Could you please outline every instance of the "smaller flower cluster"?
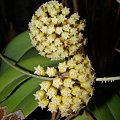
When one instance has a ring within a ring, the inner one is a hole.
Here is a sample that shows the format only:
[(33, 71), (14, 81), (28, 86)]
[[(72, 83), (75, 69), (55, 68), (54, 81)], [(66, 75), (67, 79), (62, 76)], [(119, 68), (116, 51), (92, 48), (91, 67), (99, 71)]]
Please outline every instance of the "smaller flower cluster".
[(89, 99), (92, 97), (93, 91), (93, 85), (92, 87), (94, 80), (94, 72), (90, 62), (87, 56), (76, 54), (67, 61), (65, 61), (61, 63), (59, 63), (58, 68), (55, 69), (54, 67), (48, 67), (46, 71), (45, 71), (43, 67), (39, 66), (35, 68), (35, 74), (44, 76), (45, 74), (49, 76), (49, 77), (53, 77), (55, 76), (52, 81), (43, 81), (40, 85), (40, 90), (39, 90), (34, 94), (35, 98), (38, 102), (38, 104), (42, 109), (48, 107), (48, 111), (55, 112), (56, 112), (59, 110), (61, 114), (61, 117), (67, 117), (71, 112), (75, 113), (79, 111), (88, 104)]
[(80, 31), (83, 31), (85, 27), (85, 21), (83, 20), (79, 20), (80, 16), (79, 17), (78, 13), (75, 13), (70, 16), (69, 14), (70, 12), (69, 8), (65, 7), (57, 1), (50, 1), (46, 3), (42, 5), (41, 5), (32, 17), (31, 21), (29, 24), (30, 33), (29, 33), (33, 46), (37, 47), (36, 48), (39, 52), (39, 54), (48, 58), (59, 60), (57, 59), (63, 59), (75, 54), (80, 47), (82, 47), (86, 40), (83, 36), (82, 32)]

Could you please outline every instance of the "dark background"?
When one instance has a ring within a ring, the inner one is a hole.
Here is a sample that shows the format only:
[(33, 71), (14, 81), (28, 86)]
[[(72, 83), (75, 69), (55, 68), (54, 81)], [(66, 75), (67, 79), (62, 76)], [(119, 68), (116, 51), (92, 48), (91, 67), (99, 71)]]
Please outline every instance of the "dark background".
[[(73, 2), (73, 0), (65, 0), (65, 4), (69, 7), (70, 7), (71, 12), (73, 13), (75, 9), (77, 9), (81, 17), (81, 19), (86, 19), (86, 23), (87, 25), (84, 32), (85, 36), (88, 38), (88, 42), (85, 48), (85, 50), (91, 60), (96, 73), (96, 76), (99, 77), (112, 76), (116, 76), (120, 75), (120, 51), (118, 53), (117, 49), (119, 49), (120, 50), (120, 4), (115, 1), (117, 0), (75, 0), (78, 2), (77, 3), (74, 7)], [(7, 44), (9, 43), (11, 39), (20, 33), (28, 29), (28, 24), (32, 16), (37, 8), (44, 2), (48, 1), (50, 0), (0, 0), (0, 52), (2, 52)], [(48, 112), (42, 111), (38, 108), (29, 116), (28, 116), (27, 120), (33, 120), (41, 118), (42, 119), (43, 114), (47, 114), (47, 116), (51, 115)], [(115, 87), (116, 89), (118, 86), (118, 82), (116, 82), (111, 85), (110, 89)], [(102, 88), (100, 84), (98, 83), (95, 85), (99, 87), (96, 88)], [(102, 87), (106, 87), (106, 84), (105, 86)], [(58, 0), (61, 1), (63, 0)]]

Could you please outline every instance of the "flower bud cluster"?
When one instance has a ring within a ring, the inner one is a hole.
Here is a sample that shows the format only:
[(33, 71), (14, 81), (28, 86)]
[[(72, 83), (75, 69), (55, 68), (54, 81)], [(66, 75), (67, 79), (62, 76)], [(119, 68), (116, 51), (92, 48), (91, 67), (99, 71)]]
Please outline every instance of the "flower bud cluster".
[(81, 17), (77, 14), (79, 13), (75, 13), (71, 15), (69, 15), (70, 11), (69, 8), (65, 7), (57, 1), (50, 1), (40, 6), (32, 17), (31, 21), (29, 24), (30, 33), (29, 34), (33, 45), (39, 52), (39, 54), (48, 58), (59, 60), (57, 59), (63, 59), (75, 54), (78, 50), (78, 49), (84, 45), (86, 40), (83, 36), (82, 31), (84, 30), (85, 26), (85, 22), (86, 21), (78, 19)]
[[(88, 104), (90, 98), (92, 97), (93, 93), (93, 85), (92, 87), (94, 80), (94, 72), (89, 59), (88, 58), (88, 57), (83, 54), (76, 54), (66, 61), (59, 63), (58, 68), (53, 68), (49, 67), (49, 69), (52, 71), (46, 72), (42, 72), (45, 71), (44, 68), (38, 66), (37, 70), (35, 67), (35, 72), (38, 76), (40, 72), (41, 74), (39, 75), (46, 75), (44, 73), (49, 76), (55, 76), (52, 81), (43, 81), (40, 85), (40, 90), (39, 90), (34, 94), (35, 98), (38, 102), (38, 104), (42, 109), (47, 107), (48, 109), (48, 111), (55, 112), (60, 111), (61, 115), (61, 117), (67, 117), (70, 113), (74, 113), (78, 112), (84, 107)], [(48, 71), (48, 67), (47, 69), (46, 71)]]

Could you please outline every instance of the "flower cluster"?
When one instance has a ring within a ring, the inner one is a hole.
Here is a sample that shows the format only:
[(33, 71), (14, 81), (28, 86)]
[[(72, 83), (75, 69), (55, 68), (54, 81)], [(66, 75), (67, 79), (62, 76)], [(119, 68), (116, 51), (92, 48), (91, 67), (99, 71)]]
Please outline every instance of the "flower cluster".
[(82, 31), (84, 30), (85, 26), (85, 22), (86, 21), (78, 19), (81, 17), (77, 14), (79, 13), (75, 13), (71, 15), (69, 15), (70, 11), (69, 8), (65, 7), (57, 1), (50, 1), (40, 6), (32, 17), (31, 21), (29, 24), (30, 33), (29, 34), (33, 45), (33, 47), (34, 45), (39, 52), (39, 54), (48, 58), (59, 60), (57, 59), (63, 59), (75, 54), (78, 50), (78, 49), (84, 45), (86, 40), (83, 36)]
[(89, 99), (92, 97), (94, 87), (92, 86), (94, 81), (94, 71), (88, 58), (88, 57), (83, 54), (76, 54), (66, 61), (59, 63), (58, 67), (56, 69), (53, 67), (49, 67), (49, 72), (47, 72), (48, 71), (48, 67), (45, 73), (44, 70), (45, 72), (44, 68), (39, 66), (35, 68), (35, 73), (38, 75), (45, 75), (44, 73), (49, 76), (55, 76), (52, 81), (43, 81), (40, 85), (40, 90), (39, 90), (34, 94), (35, 98), (38, 102), (38, 104), (42, 109), (48, 107), (48, 111), (55, 112), (56, 112), (59, 110), (61, 114), (61, 117), (67, 117), (71, 112), (74, 113), (78, 112), (79, 111), (88, 104)]

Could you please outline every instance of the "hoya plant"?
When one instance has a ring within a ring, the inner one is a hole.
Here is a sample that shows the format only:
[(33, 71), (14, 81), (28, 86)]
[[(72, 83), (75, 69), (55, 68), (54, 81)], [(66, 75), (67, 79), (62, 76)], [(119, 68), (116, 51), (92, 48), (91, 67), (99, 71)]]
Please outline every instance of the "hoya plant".
[(95, 78), (95, 71), (89, 58), (84, 51), (84, 46), (87, 40), (83, 33), (86, 24), (85, 20), (81, 20), (79, 14), (77, 13), (70, 14), (70, 9), (64, 6), (57, 1), (50, 1), (41, 5), (35, 12), (29, 24), (29, 30), (24, 32), (17, 36), (8, 44), (6, 48), (0, 56), (1, 60), (0, 85), (0, 119), (5, 120), (9, 119), (22, 120), (26, 118), (29, 115), (38, 107), (40, 107), (40, 111), (44, 109), (49, 112), (51, 112), (51, 118), (48, 117), (47, 119), (56, 120), (60, 119), (71, 120), (71, 119), (78, 120), (92, 120), (96, 119), (101, 120), (118, 120), (120, 117), (119, 111), (120, 107), (120, 98), (118, 94), (114, 93), (113, 95), (107, 102), (100, 106), (94, 102), (93, 95), (96, 90), (95, 86), (96, 82), (101, 81), (106, 81), (119, 80), (120, 77), (104, 78)]

